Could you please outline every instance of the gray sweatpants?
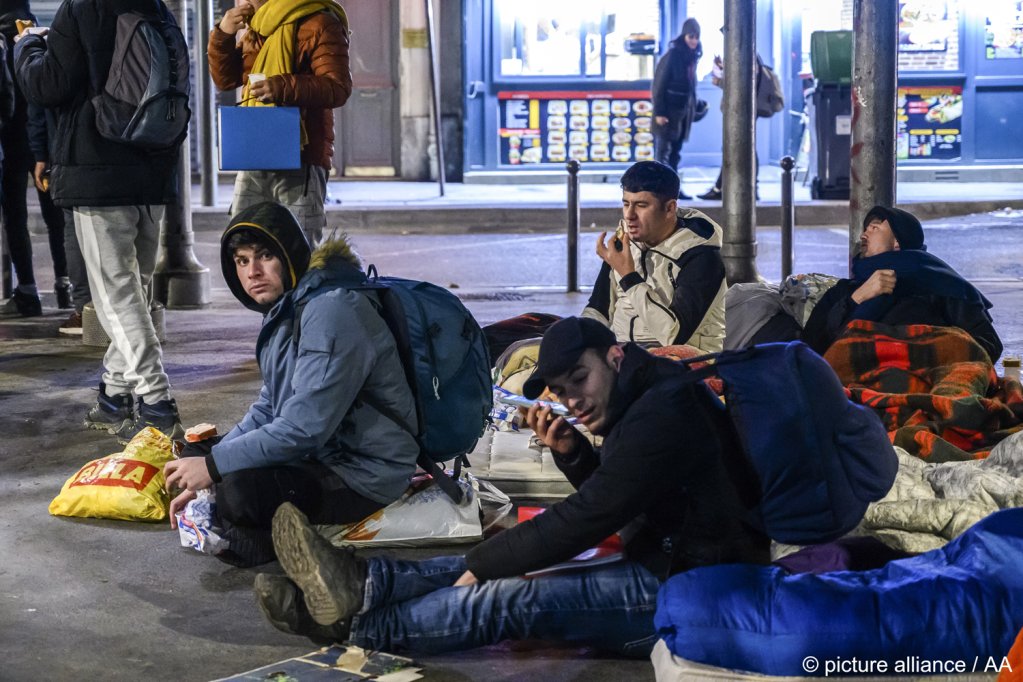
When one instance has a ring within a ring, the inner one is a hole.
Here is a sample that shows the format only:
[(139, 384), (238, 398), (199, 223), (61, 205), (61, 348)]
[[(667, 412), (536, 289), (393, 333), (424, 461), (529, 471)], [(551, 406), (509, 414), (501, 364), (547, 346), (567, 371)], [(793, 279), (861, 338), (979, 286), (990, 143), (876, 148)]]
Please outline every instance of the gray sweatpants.
[(240, 171), (236, 177), (231, 212), (232, 216), (252, 205), (269, 201), (275, 201), (284, 205), (295, 215), (311, 247), (315, 247), (321, 241), (326, 221), (324, 207), (326, 192), (326, 170), (319, 166), (303, 165), (302, 169), (267, 171)]
[(100, 323), (111, 340), (104, 358), (103, 380), (110, 396), (134, 392), (149, 405), (170, 398), (170, 385), (162, 363), (162, 351), (150, 315), (150, 284), (156, 263), (164, 206), (83, 207), (73, 208), (75, 230), (85, 262), (93, 303)]

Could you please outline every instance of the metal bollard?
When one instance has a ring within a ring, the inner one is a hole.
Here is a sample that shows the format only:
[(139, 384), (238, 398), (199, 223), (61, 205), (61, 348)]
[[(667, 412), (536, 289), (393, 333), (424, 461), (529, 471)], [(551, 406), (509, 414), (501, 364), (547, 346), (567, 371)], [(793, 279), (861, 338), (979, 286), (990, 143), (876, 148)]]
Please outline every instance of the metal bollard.
[(578, 177), (580, 163), (573, 158), (566, 165), (568, 172), (568, 190), (567, 194), (568, 212), (567, 255), (567, 272), (568, 282), (567, 291), (570, 293), (579, 291), (578, 286), (578, 242), (580, 218), (579, 182)]
[(781, 275), (783, 282), (792, 272), (792, 259), (794, 222), (793, 179), (793, 170), (795, 162), (792, 156), (784, 156), (779, 163), (783, 171), (781, 181)]

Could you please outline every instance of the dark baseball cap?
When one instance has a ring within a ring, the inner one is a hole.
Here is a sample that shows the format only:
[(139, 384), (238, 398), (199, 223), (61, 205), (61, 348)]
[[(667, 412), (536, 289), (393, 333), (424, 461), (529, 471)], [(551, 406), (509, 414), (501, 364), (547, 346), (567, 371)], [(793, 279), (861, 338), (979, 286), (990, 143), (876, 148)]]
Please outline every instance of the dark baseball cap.
[(577, 362), (584, 351), (588, 349), (604, 350), (616, 344), (615, 335), (608, 327), (596, 320), (588, 318), (568, 317), (557, 322), (547, 330), (541, 343), (537, 364), (532, 374), (524, 383), (523, 393), (527, 398), (534, 399), (542, 393), (549, 380), (571, 369)]

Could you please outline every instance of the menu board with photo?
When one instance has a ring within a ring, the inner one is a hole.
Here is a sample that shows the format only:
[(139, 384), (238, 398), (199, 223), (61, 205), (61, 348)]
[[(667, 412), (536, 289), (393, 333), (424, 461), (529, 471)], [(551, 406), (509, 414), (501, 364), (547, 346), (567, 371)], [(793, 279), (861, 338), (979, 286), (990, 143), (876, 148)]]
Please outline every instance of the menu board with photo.
[(550, 91), (546, 92), (498, 92), (499, 111), (500, 163), (508, 165), (563, 163), (572, 158), (580, 162), (610, 162), (627, 163), (654, 158), (652, 126), (653, 109), (649, 91), (586, 92), (582, 91)]
[(986, 59), (1023, 59), (1023, 3), (1019, 0), (990, 0), (986, 7), (985, 44)]
[(898, 159), (909, 159), (926, 158), (948, 160), (960, 158), (962, 143), (963, 87), (959, 86), (936, 86), (932, 87), (898, 87), (896, 152)]
[(947, 50), (949, 36), (959, 28), (949, 19), (948, 0), (910, 0), (899, 3), (899, 32), (898, 51), (903, 53), (910, 52), (942, 52)]

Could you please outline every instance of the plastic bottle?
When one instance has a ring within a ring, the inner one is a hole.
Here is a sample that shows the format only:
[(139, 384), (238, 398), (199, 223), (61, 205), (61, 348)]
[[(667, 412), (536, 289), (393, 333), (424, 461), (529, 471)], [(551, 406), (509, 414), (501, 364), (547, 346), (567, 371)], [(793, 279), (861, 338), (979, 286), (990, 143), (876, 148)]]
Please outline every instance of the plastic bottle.
[(1003, 367), (1004, 375), (1005, 379), (1012, 378), (1019, 383), (1021, 374), (1021, 360), (1019, 356), (1005, 356), (1003, 359)]

